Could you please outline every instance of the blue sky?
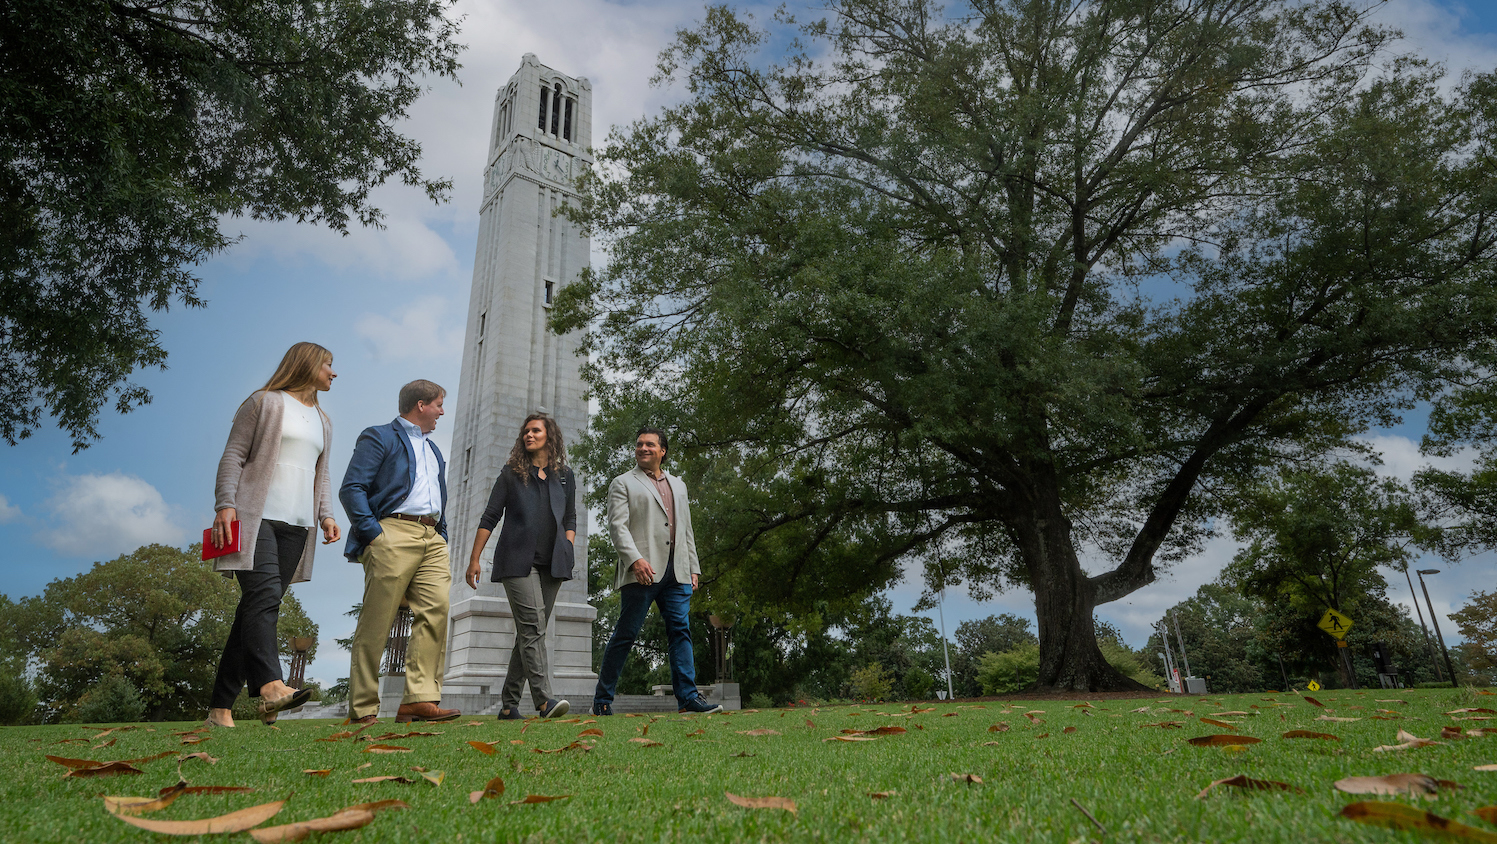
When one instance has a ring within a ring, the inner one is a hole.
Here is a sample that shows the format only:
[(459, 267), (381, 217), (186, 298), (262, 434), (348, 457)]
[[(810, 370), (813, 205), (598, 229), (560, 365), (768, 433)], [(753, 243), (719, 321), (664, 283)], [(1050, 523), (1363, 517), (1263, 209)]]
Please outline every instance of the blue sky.
[[(593, 144), (602, 144), (608, 127), (629, 122), (680, 95), (676, 90), (649, 88), (655, 57), (676, 29), (701, 18), (702, 5), (688, 2), (559, 0), (547, 4), (461, 0), (455, 12), (465, 15), (462, 84), (436, 83), (405, 128), (425, 146), (424, 170), (456, 181), (451, 203), (437, 207), (403, 187), (382, 188), (377, 199), (389, 216), (386, 230), (354, 230), (348, 237), (302, 225), (228, 221), (242, 242), (200, 268), (206, 310), (174, 309), (153, 319), (171, 359), (167, 372), (145, 371), (136, 377), (155, 394), (153, 403), (124, 416), (106, 412), (101, 421), (102, 441), (75, 456), (65, 435), (49, 428), (14, 447), (0, 446), (0, 591), (13, 597), (35, 594), (54, 578), (71, 576), (148, 541), (187, 545), (212, 521), (213, 477), (235, 406), (267, 378), (286, 347), (303, 339), (332, 348), (339, 379), (322, 401), (334, 423), (333, 460), (335, 485), (360, 429), (392, 419), (398, 386), (418, 376), (437, 381), (455, 393), (476, 238), (479, 191), (493, 96), (528, 51), (565, 73), (589, 77), (594, 87)], [(1407, 0), (1389, 4), (1380, 14), (1406, 32), (1411, 48), (1458, 68), (1497, 69), (1497, 3)], [(330, 545), (318, 549), (313, 580), (295, 590), (321, 628), (322, 647), (308, 675), (328, 681), (347, 675), (347, 657), (331, 640), (352, 630), (342, 613), (361, 596), (362, 573)], [(1223, 539), (1158, 583), (1098, 611), (1139, 645), (1162, 611), (1214, 578), (1234, 549)], [(1491, 588), (1493, 569), (1489, 556), (1446, 569), (1429, 583), (1447, 637), (1456, 629), (1444, 616), (1473, 590)], [(1033, 615), (1028, 593), (1011, 593), (980, 604), (953, 590), (945, 602), (947, 625), (997, 612)], [(1389, 472), (1406, 475), (1419, 465), (1417, 424), (1377, 434)], [(907, 612), (920, 590), (908, 579), (891, 593), (897, 609)], [(446, 450), (451, 429), (443, 419), (436, 438)], [(1400, 579), (1394, 582), (1393, 598), (1408, 598)]]

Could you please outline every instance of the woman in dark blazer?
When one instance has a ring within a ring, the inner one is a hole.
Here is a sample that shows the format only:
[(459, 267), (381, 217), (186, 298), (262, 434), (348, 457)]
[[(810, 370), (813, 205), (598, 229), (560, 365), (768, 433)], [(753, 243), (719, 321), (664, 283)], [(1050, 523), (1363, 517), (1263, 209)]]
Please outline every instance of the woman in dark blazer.
[(465, 578), (469, 586), (476, 589), (481, 569), (480, 556), (500, 518), (504, 521), (494, 556), (491, 580), (504, 586), (515, 626), (515, 640), (501, 698), (500, 720), (523, 718), (518, 709), (523, 685), (528, 680), (537, 713), (543, 718), (559, 717), (569, 711), (569, 702), (551, 697), (544, 635), (562, 582), (572, 579), (576, 525), (575, 475), (566, 465), (562, 434), (554, 418), (538, 412), (526, 418), (505, 466), (496, 480), (475, 537)]

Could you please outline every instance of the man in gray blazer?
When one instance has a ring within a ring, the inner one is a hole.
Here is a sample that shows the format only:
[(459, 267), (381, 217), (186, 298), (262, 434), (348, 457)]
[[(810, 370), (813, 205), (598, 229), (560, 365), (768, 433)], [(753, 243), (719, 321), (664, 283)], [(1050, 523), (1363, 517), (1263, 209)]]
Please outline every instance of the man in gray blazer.
[(681, 713), (715, 713), (723, 708), (707, 702), (697, 691), (688, 616), (691, 594), (698, 584), (700, 569), (692, 529), (687, 488), (679, 478), (668, 474), (661, 468), (668, 451), (667, 435), (658, 428), (644, 427), (636, 435), (636, 468), (613, 479), (609, 487), (607, 511), (608, 532), (617, 552), (615, 586), (622, 600), (619, 620), (603, 655), (592, 711), (593, 715), (610, 715), (619, 677), (652, 602), (658, 606), (666, 628), (673, 689)]

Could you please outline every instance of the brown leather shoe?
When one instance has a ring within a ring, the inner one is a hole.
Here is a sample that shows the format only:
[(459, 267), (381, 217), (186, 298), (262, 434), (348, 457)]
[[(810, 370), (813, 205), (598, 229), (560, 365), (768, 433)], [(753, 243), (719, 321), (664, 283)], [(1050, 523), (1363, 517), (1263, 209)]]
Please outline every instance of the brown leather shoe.
[(364, 727), (374, 724), (378, 722), (377, 714), (371, 714), (358, 718), (351, 718), (344, 723), (350, 725), (354, 725)]
[(461, 710), (455, 709), (442, 709), (434, 702), (427, 701), (400, 705), (395, 718), (396, 723), (405, 723), (416, 721), (441, 722), (455, 719), (461, 715)]

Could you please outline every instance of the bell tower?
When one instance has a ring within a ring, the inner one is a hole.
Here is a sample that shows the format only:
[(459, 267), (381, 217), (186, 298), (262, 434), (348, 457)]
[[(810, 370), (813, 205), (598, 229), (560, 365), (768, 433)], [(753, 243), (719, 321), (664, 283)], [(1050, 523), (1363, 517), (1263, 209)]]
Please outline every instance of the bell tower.
[[(526, 53), (516, 74), (497, 92), (485, 168), (479, 230), (449, 468), (449, 517), (453, 582), (443, 701), (475, 714), (497, 703), (514, 639), (514, 626), (502, 586), (489, 580), (499, 528), (482, 556), (483, 571), (476, 591), (463, 582), (472, 542), (494, 480), (503, 467), (524, 417), (542, 410), (557, 418), (570, 449), (587, 427), (588, 411), (578, 365), (577, 335), (558, 335), (548, 330), (547, 317), (557, 292), (589, 265), (590, 239), (558, 210), (577, 200), (575, 180), (593, 160), (589, 155), (592, 87), (587, 79), (565, 76)], [(562, 585), (546, 639), (553, 694), (585, 709), (593, 691), (591, 626), (597, 612), (587, 603), (587, 517), (579, 500), (575, 578)], [(578, 489), (587, 488), (579, 473)]]

